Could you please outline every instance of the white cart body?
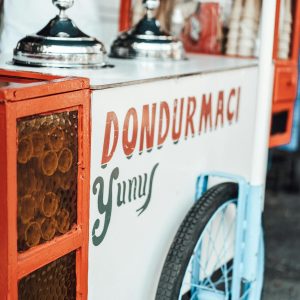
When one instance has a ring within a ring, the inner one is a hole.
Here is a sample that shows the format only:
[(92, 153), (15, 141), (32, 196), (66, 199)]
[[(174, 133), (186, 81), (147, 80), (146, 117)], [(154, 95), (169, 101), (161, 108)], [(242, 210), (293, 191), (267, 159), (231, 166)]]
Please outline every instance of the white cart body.
[[(189, 57), (187, 61), (157, 63), (151, 62), (110, 60), (116, 68), (96, 70), (38, 69), (42, 72), (55, 74), (88, 77), (91, 81), (91, 168), (90, 199), (89, 274), (88, 299), (126, 299), (137, 300), (154, 298), (164, 261), (171, 243), (184, 217), (195, 201), (197, 178), (203, 173), (215, 171), (238, 175), (250, 184), (263, 186), (265, 169), (253, 178), (255, 162), (254, 146), (257, 130), (255, 122), (258, 109), (257, 95), (259, 70), (257, 60), (251, 60), (200, 55)], [(3, 67), (15, 70), (37, 70), (6, 65), (7, 58), (2, 61)], [(268, 139), (265, 131), (262, 138)], [(233, 249), (227, 254), (232, 257)]]
[[(203, 172), (216, 171), (242, 176), (249, 182), (252, 170), (254, 123), (255, 118), (258, 68), (255, 61), (247, 61), (203, 56), (199, 58), (193, 57), (187, 62), (181, 62), (175, 67), (162, 64), (153, 65), (157, 73), (157, 78), (152, 78), (146, 82), (138, 78), (132, 69), (144, 67), (135, 62), (123, 63), (124, 72), (132, 75), (132, 83), (107, 86), (94, 86), (91, 100), (92, 124), (90, 216), (89, 271), (89, 299), (154, 299), (163, 264), (172, 241), (184, 217), (195, 201), (197, 177)], [(228, 64), (226, 72), (215, 65), (219, 59), (220, 66)], [(99, 202), (105, 206), (105, 212), (98, 209)], [(103, 232), (106, 224), (110, 224), (103, 240)], [(169, 74), (161, 75), (160, 70), (167, 68)], [(164, 143), (158, 143), (162, 136)], [(176, 75), (171, 75), (176, 67)], [(117, 77), (118, 66), (114, 71)], [(103, 186), (99, 185), (103, 179)]]

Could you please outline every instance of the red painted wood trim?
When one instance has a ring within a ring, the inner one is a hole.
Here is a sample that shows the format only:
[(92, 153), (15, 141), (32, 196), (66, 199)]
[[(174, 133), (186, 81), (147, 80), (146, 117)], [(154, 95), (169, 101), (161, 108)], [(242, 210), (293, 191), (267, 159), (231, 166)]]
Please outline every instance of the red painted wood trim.
[[(18, 101), (38, 97), (79, 90), (89, 88), (89, 79), (85, 78), (79, 78), (67, 77), (63, 78), (60, 76), (56, 76), (38, 73), (30, 72), (9, 71), (9, 70), (0, 69), (0, 76), (5, 77), (8, 81), (10, 78), (12, 82), (18, 81), (28, 82), (24, 85), (21, 83), (16, 85), (0, 88), (0, 101)], [(27, 83), (31, 81), (31, 83)]]
[(79, 226), (78, 228), (73, 230), (66, 234), (62, 236), (58, 237), (51, 241), (36, 247), (18, 255), (17, 264), (17, 274), (18, 280), (25, 276), (55, 260), (81, 247), (83, 242), (83, 235), (82, 230)]
[(89, 87), (89, 80), (82, 78), (68, 78), (68, 80), (64, 79), (56, 79), (52, 81), (48, 82), (39, 82), (29, 83), (25, 85), (21, 88), (11, 87), (0, 89), (0, 99), (5, 99), (5, 101), (21, 101), (34, 98), (56, 94), (85, 89)]
[(40, 79), (24, 78), (19, 77), (15, 77), (0, 75), (0, 81), (4, 82), (21, 83), (27, 83), (38, 82), (42, 81)]
[(7, 190), (8, 181), (7, 176), (7, 158), (6, 151), (7, 147), (6, 120), (6, 109), (5, 105), (0, 105), (0, 171), (1, 175), (0, 186), (0, 234), (1, 238), (0, 257), (0, 299), (6, 299), (8, 292), (8, 264), (9, 260), (8, 253), (8, 233), (7, 229), (8, 225), (7, 206)]
[(7, 226), (8, 242), (8, 253), (9, 257), (8, 262), (8, 282), (9, 288), (8, 295), (8, 299), (17, 299), (17, 230), (17, 173), (16, 160), (17, 154), (16, 143), (17, 139), (16, 126), (16, 112), (10, 106), (6, 105), (6, 123), (7, 145), (6, 149), (7, 161), (7, 198), (3, 200), (7, 202), (7, 214), (8, 222)]
[(55, 79), (62, 78), (62, 76), (48, 74), (35, 72), (27, 71), (21, 71), (13, 70), (1, 69), (0, 67), (0, 75), (11, 77), (22, 78), (26, 79), (30, 79), (43, 80), (43, 81), (47, 80), (47, 81)]
[(26, 101), (16, 102), (12, 102), (7, 105), (15, 110), (17, 118), (21, 118), (27, 116), (45, 113), (57, 112), (75, 109), (78, 109), (78, 106), (82, 105), (86, 105), (82, 100), (90, 97), (90, 90), (83, 90), (81, 91), (77, 91), (63, 94), (59, 94), (55, 95), (32, 99)]
[(127, 30), (131, 27), (131, 5), (132, 5), (131, 0), (121, 0), (120, 8), (119, 23), (119, 31), (121, 32)]
[[(81, 255), (80, 260), (82, 262), (77, 264), (78, 284), (78, 288), (82, 291), (81, 300), (87, 300), (88, 290), (88, 256), (89, 234), (89, 222), (90, 200), (90, 162), (91, 140), (91, 110), (90, 91), (86, 89), (84, 96), (84, 106), (82, 106), (82, 124), (80, 123), (81, 126), (79, 130), (82, 132), (82, 143), (80, 147), (82, 150), (82, 166), (81, 164), (82, 173), (81, 177), (78, 182), (83, 182), (77, 186), (82, 188), (81, 214), (77, 214), (82, 217), (81, 223), (83, 235), (83, 243), (80, 251), (77, 256)], [(79, 152), (79, 157), (81, 155)]]

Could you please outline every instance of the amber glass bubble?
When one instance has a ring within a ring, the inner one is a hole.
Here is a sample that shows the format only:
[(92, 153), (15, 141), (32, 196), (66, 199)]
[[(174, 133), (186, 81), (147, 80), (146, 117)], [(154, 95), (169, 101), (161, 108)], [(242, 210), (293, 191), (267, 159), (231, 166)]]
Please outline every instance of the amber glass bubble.
[(58, 236), (66, 233), (71, 230), (77, 221), (77, 188), (78, 166), (78, 111), (65, 112), (27, 117), (17, 120), (17, 177), (18, 211), (17, 221), (18, 233), (18, 251), (23, 252), (33, 247), (51, 240)]
[(37, 270), (20, 280), (18, 284), (18, 300), (76, 300), (76, 252), (71, 253), (62, 257), (51, 263)]

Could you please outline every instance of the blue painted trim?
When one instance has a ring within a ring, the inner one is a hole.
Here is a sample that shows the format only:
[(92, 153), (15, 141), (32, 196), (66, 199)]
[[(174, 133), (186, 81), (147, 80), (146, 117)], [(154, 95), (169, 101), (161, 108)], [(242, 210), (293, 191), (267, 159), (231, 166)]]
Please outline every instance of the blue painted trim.
[(235, 253), (233, 270), (234, 274), (232, 286), (232, 300), (236, 300), (240, 299), (241, 282), (246, 286), (246, 285), (258, 279), (257, 276), (258, 255), (260, 247), (261, 233), (261, 216), (263, 204), (264, 192), (264, 186), (251, 186), (243, 177), (219, 172), (209, 172), (201, 175), (197, 178), (195, 201), (199, 200), (202, 195), (207, 191), (209, 180), (212, 177), (222, 178), (229, 181), (235, 182), (239, 185), (237, 204), (237, 225), (236, 230)]
[(246, 213), (246, 230), (245, 256), (243, 272), (242, 277), (248, 281), (253, 281), (256, 279), (257, 269), (256, 271), (259, 248), (260, 237), (261, 227), (261, 217), (262, 207), (264, 199), (264, 190), (262, 186), (250, 186), (250, 190), (247, 202)]

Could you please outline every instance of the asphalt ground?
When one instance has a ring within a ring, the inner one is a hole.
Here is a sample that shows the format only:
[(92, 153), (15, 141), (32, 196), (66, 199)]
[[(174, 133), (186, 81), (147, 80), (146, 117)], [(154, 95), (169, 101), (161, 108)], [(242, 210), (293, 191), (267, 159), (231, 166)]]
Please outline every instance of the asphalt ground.
[(264, 219), (266, 253), (265, 262), (265, 278), (262, 300), (300, 300), (300, 153), (289, 153), (278, 151), (273, 151), (272, 158), (268, 175)]

